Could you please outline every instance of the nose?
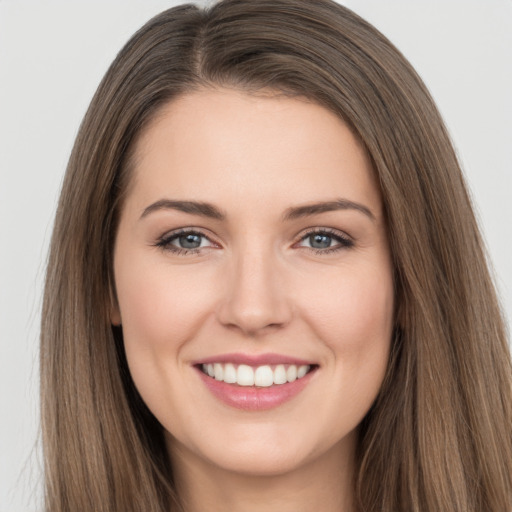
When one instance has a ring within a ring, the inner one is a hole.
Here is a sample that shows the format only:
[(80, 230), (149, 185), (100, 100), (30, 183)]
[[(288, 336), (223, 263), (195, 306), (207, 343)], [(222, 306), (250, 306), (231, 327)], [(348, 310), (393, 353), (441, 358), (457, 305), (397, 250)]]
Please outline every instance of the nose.
[(267, 332), (281, 328), (288, 324), (292, 316), (292, 307), (283, 278), (283, 273), (276, 261), (276, 257), (264, 251), (248, 251), (235, 257), (228, 274), (228, 278), (217, 313), (218, 319), (225, 327), (241, 331), (245, 335), (254, 337), (262, 335)]

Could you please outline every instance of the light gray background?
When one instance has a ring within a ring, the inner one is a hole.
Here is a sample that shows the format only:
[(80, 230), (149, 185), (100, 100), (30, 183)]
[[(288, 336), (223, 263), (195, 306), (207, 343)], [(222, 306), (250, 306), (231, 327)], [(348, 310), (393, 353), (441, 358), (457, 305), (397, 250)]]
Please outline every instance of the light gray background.
[[(80, 1), (0, 0), (0, 512), (40, 511), (40, 465), (37, 446), (38, 426), (38, 328), (45, 260), (58, 192), (69, 153), (81, 119), (97, 85), (110, 62), (132, 33), (153, 15), (180, 2), (168, 0)], [(446, 121), (466, 172), (496, 272), (498, 285), (509, 324), (512, 319), (512, 203), (510, 196), (512, 189), (512, 0), (347, 0), (342, 2), (373, 23), (397, 45), (417, 69), (434, 96)]]

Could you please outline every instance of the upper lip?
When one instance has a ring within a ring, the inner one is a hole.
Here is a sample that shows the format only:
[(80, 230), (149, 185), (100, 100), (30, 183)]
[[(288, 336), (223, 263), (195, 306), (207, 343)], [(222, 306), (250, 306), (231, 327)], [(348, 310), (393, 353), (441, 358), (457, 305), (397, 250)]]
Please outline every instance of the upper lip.
[(313, 362), (295, 357), (286, 355), (273, 353), (255, 354), (231, 353), (221, 354), (195, 361), (191, 364), (196, 365), (215, 363), (223, 363), (244, 364), (250, 366), (276, 365), (281, 364), (308, 365), (313, 365)]

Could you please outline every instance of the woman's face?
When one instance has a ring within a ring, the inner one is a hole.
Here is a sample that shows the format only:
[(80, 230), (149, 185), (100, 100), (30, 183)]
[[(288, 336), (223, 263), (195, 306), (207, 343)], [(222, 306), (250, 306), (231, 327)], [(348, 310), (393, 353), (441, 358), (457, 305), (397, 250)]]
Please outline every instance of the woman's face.
[(168, 104), (137, 141), (134, 172), (122, 213), (115, 246), (114, 267), (118, 306), (112, 311), (112, 322), (121, 323), (129, 369), (140, 395), (166, 431), (168, 447), (175, 460), (193, 461), (245, 474), (275, 474), (288, 472), (325, 457), (343, 457), (353, 451), (357, 427), (379, 392), (387, 365), (393, 321), (394, 295), (391, 264), (381, 200), (366, 153), (343, 121), (322, 107), (305, 100), (257, 95), (222, 89), (190, 93)]

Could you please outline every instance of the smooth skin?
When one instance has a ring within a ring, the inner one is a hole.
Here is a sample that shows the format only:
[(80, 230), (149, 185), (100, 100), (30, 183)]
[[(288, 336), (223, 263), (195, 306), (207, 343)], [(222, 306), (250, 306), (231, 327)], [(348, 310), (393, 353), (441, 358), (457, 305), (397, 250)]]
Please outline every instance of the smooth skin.
[[(380, 194), (367, 153), (341, 119), (321, 106), (301, 98), (286, 98), (268, 91), (256, 95), (229, 89), (208, 89), (186, 94), (166, 105), (137, 141), (134, 172), (122, 213), (115, 245), (114, 268), (118, 305), (112, 309), (112, 323), (122, 325), (127, 359), (134, 382), (146, 404), (163, 426), (178, 490), (188, 512), (312, 511), (350, 511), (357, 428), (377, 396), (386, 371), (393, 327), (394, 295), (392, 267)], [(245, 411), (224, 404), (208, 390), (192, 362), (234, 352), (246, 354), (274, 353), (301, 358), (319, 365), (307, 386), (288, 402), (266, 411)]]

